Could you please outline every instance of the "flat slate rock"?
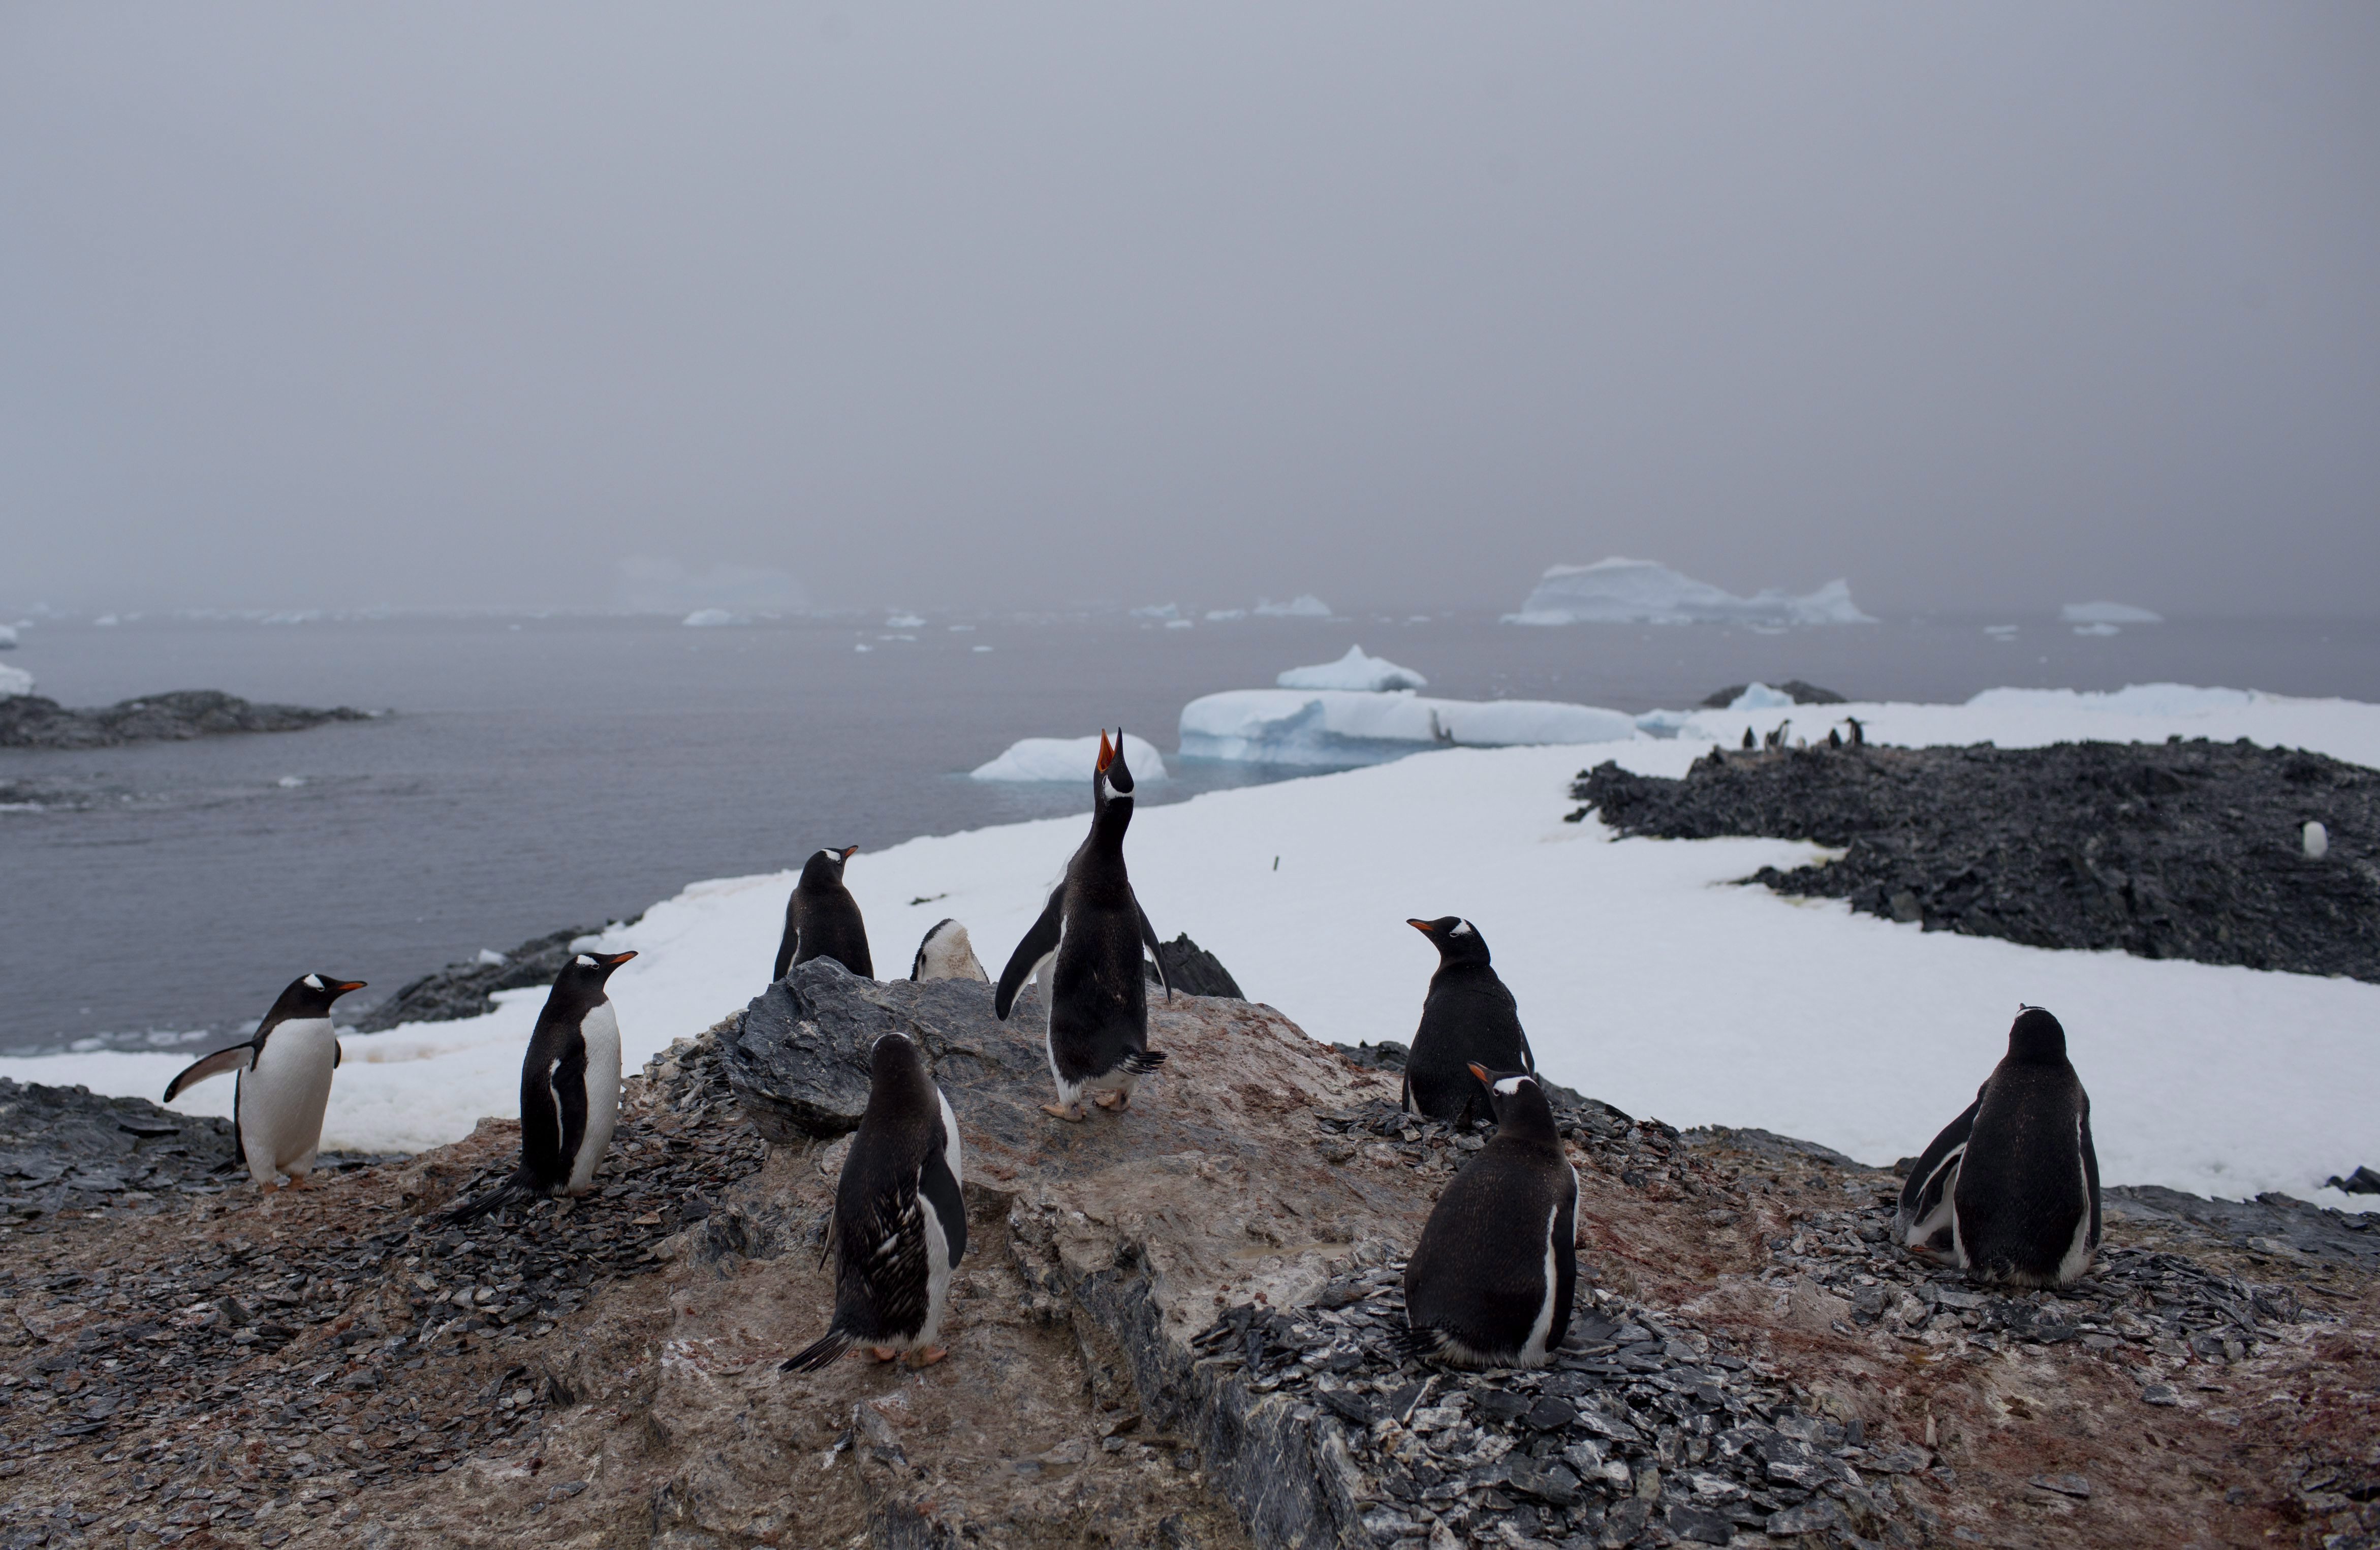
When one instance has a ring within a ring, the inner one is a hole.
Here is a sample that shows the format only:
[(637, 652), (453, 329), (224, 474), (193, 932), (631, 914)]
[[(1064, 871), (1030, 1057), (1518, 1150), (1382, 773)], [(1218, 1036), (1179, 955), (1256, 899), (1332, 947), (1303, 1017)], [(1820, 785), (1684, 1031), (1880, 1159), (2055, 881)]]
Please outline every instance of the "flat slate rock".
[(495, 1010), (494, 992), (551, 985), (571, 955), (571, 943), (602, 930), (599, 927), (573, 927), (531, 939), (512, 949), (503, 964), (460, 962), (408, 982), (393, 995), (359, 1016), (353, 1026), (360, 1032), (383, 1031), (404, 1023), (462, 1019)]
[(107, 707), (70, 709), (42, 696), (27, 695), (0, 698), (0, 747), (47, 749), (92, 749), (154, 740), (184, 740), (206, 736), (302, 730), (333, 722), (372, 719), (374, 714), (348, 707), (323, 709), (249, 702), (219, 690), (177, 690), (125, 701)]

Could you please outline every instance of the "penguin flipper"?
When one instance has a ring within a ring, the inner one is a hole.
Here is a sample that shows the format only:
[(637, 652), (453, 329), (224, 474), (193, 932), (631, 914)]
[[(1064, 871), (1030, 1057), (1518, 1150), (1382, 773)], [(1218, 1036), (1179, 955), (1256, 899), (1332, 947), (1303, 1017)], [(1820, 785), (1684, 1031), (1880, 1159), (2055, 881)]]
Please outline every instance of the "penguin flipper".
[(163, 1102), (171, 1103), (179, 1092), (199, 1082), (222, 1074), (250, 1069), (257, 1049), (251, 1041), (213, 1052), (187, 1068), (170, 1081), (164, 1094)]
[(338, 1041), (334, 1039), (334, 1070), (343, 1063), (343, 1047)]
[(1934, 1139), (1912, 1168), (1902, 1192), (1896, 1215), (1897, 1235), (1909, 1249), (1923, 1250), (1933, 1236), (1937, 1221), (1948, 1210), (1981, 1098), (1980, 1091), (1977, 1098)]
[(1135, 898), (1135, 911), (1138, 916), (1142, 938), (1156, 967), (1168, 1001), (1173, 997), (1169, 977), (1160, 947), (1159, 938), (1146, 912), (1137, 904)]
[(949, 1166), (944, 1139), (938, 1132), (933, 1143), (929, 1146), (918, 1181), (918, 1192), (940, 1222), (953, 1266), (964, 1257), (966, 1239), (966, 1220), (962, 1190)]
[(2100, 1178), (2089, 1121), (2089, 1100), (2086, 1092), (2082, 1096), (2080, 1121), (2080, 1144), (2089, 1199), (2090, 1220), (2087, 1246), (2095, 1251), (2102, 1241), (2102, 1209)]
[(1062, 936), (1064, 891), (1062, 883), (1050, 895), (1043, 912), (1017, 946), (1002, 972), (996, 991), (994, 1010), (997, 1019), (1006, 1020), (1025, 982), (1043, 958), (1055, 952)]

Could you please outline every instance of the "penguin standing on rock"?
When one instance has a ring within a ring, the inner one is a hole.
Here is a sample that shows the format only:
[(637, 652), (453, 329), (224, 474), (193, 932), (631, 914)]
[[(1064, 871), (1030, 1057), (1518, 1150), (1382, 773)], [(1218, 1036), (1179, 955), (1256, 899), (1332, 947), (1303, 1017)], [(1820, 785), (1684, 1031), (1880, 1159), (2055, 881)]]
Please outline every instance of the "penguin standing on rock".
[(905, 1035), (888, 1032), (872, 1046), (870, 1098), (843, 1166), (821, 1261), (830, 1250), (837, 1261), (835, 1309), (827, 1334), (783, 1363), (781, 1371), (808, 1372), (824, 1368), (856, 1344), (866, 1344), (880, 1362), (911, 1352), (914, 1366), (929, 1366), (948, 1354), (939, 1342), (953, 1268), (965, 1253), (966, 1237), (961, 1152), (954, 1115), (930, 1076), (919, 1048)]
[(932, 927), (922, 940), (913, 962), (910, 981), (959, 980), (988, 982), (989, 977), (974, 952), (965, 926), (953, 919), (944, 919)]
[(857, 845), (840, 849), (823, 848), (808, 860), (787, 903), (784, 929), (776, 956), (773, 979), (782, 982), (792, 966), (821, 957), (832, 958), (856, 975), (868, 980), (874, 977), (864, 922), (859, 908), (842, 880), (845, 865)]
[(1576, 1173), (1566, 1157), (1550, 1107), (1535, 1076), (1525, 1071), (1493, 1073), (1475, 1063), (1468, 1071), (1492, 1101), (1499, 1128), (1491, 1140), (1448, 1185), (1434, 1206), (1406, 1270), (1404, 1286), (1409, 1330), (1402, 1341), (1411, 1352), (1463, 1366), (1543, 1366), (1567, 1333), (1576, 1285)]
[(210, 1054), (174, 1077), (163, 1097), (167, 1104), (193, 1084), (227, 1071), (236, 1073), (235, 1145), (261, 1190), (272, 1193), (279, 1175), (286, 1175), (292, 1189), (305, 1189), (318, 1153), (327, 1101), (341, 1053), (331, 1018), (332, 1006), (340, 996), (364, 987), (365, 982), (346, 982), (310, 972), (291, 982), (277, 999), (249, 1041)]
[(1449, 915), (1434, 920), (1410, 920), (1406, 922), (1430, 939), (1440, 955), (1405, 1066), (1402, 1103), (1409, 1113), (1465, 1125), (1489, 1117), (1488, 1095), (1470, 1071), (1475, 1061), (1492, 1069), (1534, 1072), (1534, 1056), (1517, 1014), (1517, 1002), (1493, 969), (1488, 946), (1471, 921)]
[(445, 1214), (445, 1221), (456, 1224), (543, 1196), (586, 1195), (617, 1123), (622, 1075), (622, 1047), (617, 1015), (606, 990), (610, 974), (638, 955), (633, 951), (611, 955), (578, 952), (562, 968), (535, 1026), (524, 1061), (520, 1095), (523, 1159), (515, 1173), (494, 1190)]
[(1980, 1090), (1976, 1100), (1930, 1143), (1905, 1182), (1896, 1219), (1897, 1237), (1912, 1251), (1955, 1263), (1978, 1281), (2023, 1287), (2066, 1287), (2091, 1264), (2102, 1239), (2101, 1190), (2089, 1119), (2089, 1099), (2067, 1056), (2064, 1031), (2055, 1017), (2039, 1007), (2024, 1007), (2010, 1029), (2008, 1053)]
[[(1159, 1068), (1167, 1056), (1147, 1049), (1148, 1018), (1142, 950), (1156, 958), (1159, 941), (1132, 888), (1123, 855), (1123, 841), (1134, 811), (1134, 782), (1118, 743), (1111, 746), (1103, 728), (1093, 779), (1094, 812), (1090, 833), (1074, 855), (1040, 917), (1015, 947), (998, 983), (994, 1014), (1005, 1021), (1026, 980), (1053, 963), (1041, 981), (1048, 1019), (1045, 1039), (1059, 1101), (1044, 1111), (1072, 1122), (1085, 1118), (1080, 1098), (1087, 1092), (1100, 1106), (1123, 1111), (1140, 1078)], [(1170, 1000), (1172, 992), (1160, 959), (1160, 974)]]

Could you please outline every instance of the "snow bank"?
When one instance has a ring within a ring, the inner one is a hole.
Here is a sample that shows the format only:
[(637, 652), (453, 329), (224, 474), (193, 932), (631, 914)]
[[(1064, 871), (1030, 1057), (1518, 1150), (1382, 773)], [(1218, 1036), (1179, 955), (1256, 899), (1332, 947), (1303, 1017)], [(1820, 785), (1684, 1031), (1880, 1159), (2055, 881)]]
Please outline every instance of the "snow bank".
[(35, 688), (35, 679), (30, 672), (14, 666), (0, 665), (0, 698), (33, 694)]
[[(975, 780), (1032, 782), (1088, 782), (1096, 766), (1099, 738), (1094, 736), (1076, 738), (1025, 738), (1014, 743), (1001, 755), (969, 772)], [(1126, 762), (1136, 782), (1164, 781), (1170, 777), (1159, 751), (1144, 738), (1127, 733), (1123, 738)]]
[(1410, 690), (1427, 687), (1427, 681), (1421, 674), (1378, 657), (1366, 656), (1359, 645), (1351, 645), (1346, 654), (1333, 663), (1287, 669), (1277, 676), (1277, 685), (1286, 689), (1331, 690), (1367, 691)]
[(1549, 567), (1517, 614), (1506, 616), (1506, 622), (1546, 626), (1583, 623), (1728, 623), (1773, 626), (1875, 623), (1852, 604), (1846, 580), (1837, 580), (1808, 594), (1794, 596), (1768, 588), (1746, 599), (1686, 576), (1657, 562), (1610, 557), (1588, 566)]
[(1327, 618), (1332, 616), (1330, 606), (1312, 593), (1302, 593), (1287, 603), (1274, 603), (1268, 599), (1261, 600), (1255, 605), (1254, 614), (1262, 616)]
[(1181, 756), (1284, 765), (1342, 766), (1388, 760), (1439, 746), (1498, 747), (1527, 744), (1597, 743), (1632, 738), (1639, 734), (1633, 717), (1596, 707), (1540, 701), (1467, 702), (1425, 698), (1407, 693), (1374, 693), (1342, 690), (1249, 690), (1206, 695), (1184, 706), (1179, 725)]
[(2065, 604), (2060, 614), (2065, 623), (2078, 625), (2103, 625), (2154, 624), (2163, 622), (2161, 616), (2144, 608), (2119, 603), (2102, 601)]

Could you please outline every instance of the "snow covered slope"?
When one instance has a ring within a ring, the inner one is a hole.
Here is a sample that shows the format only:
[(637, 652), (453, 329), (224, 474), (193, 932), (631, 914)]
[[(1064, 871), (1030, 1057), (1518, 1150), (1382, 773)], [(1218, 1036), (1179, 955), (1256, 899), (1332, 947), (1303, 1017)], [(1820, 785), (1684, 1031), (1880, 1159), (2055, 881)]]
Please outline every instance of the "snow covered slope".
[[(1767, 1127), (1882, 1164), (1914, 1153), (1967, 1102), (1999, 1055), (2019, 1002), (2045, 1005), (2060, 1016), (2089, 1091), (2105, 1178), (2237, 1196), (2274, 1188), (2345, 1205), (2319, 1181), (2375, 1157), (2368, 1094), (2380, 1085), (2380, 985), (2107, 954), (2052, 952), (1855, 916), (1838, 902), (1785, 899), (1732, 880), (1815, 857), (1814, 847), (1775, 840), (1612, 841), (1595, 821), (1565, 824), (1566, 782), (1583, 764), (1609, 757), (1644, 773), (1678, 775), (1710, 745), (1691, 733), (1673, 741), (1436, 752), (1354, 772), (1221, 792), (1138, 814), (1127, 846), (1138, 894), (1161, 934), (1186, 932), (1219, 956), (1243, 985), (1324, 1040), (1409, 1039), (1435, 958), (1402, 920), (1452, 911), (1474, 919), (1492, 947), (1548, 1073), (1640, 1116)], [(1946, 742), (2246, 736), (2380, 765), (2380, 706), (2159, 690), (2103, 696), (2002, 691), (1967, 706), (1847, 706), (1882, 738)], [(350, 1039), (332, 1101), (328, 1145), (412, 1149), (460, 1137), (480, 1115), (513, 1113), (520, 1056), (543, 992), (507, 992), (490, 1017)], [(792, 873), (698, 883), (605, 940), (641, 952), (612, 982), (630, 1065), (737, 1008), (764, 984)], [(876, 854), (850, 875), (880, 957), (895, 963), (944, 915), (965, 921), (990, 968), (1003, 961), (1086, 828), (1079, 816), (916, 840)], [(0, 1075), (154, 1096), (185, 1057), (109, 1053), (0, 1061)], [(199, 1086), (180, 1107), (227, 1113), (229, 1082)], [(1741, 736), (1742, 714), (1712, 712), (1719, 730)], [(1160, 1076), (1141, 1101), (1167, 1102)]]
[(1507, 622), (1533, 625), (1633, 622), (1669, 624), (1708, 622), (1775, 626), (1875, 623), (1852, 604), (1846, 580), (1837, 580), (1810, 593), (1797, 596), (1767, 588), (1748, 599), (1684, 575), (1660, 563), (1614, 556), (1585, 566), (1557, 565), (1548, 568), (1517, 614), (1507, 616)]

